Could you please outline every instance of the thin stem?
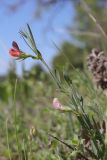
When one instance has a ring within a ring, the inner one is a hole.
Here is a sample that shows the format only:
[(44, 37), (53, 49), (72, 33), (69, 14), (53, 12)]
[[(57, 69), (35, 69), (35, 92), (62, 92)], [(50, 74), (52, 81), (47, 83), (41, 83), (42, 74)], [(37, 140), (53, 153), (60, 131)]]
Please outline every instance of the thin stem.
[[(74, 151), (76, 149), (74, 148), (70, 145), (61, 140), (55, 136), (54, 136), (50, 134), (49, 135), (49, 136), (57, 140), (68, 147), (69, 148)], [(84, 155), (79, 152), (78, 154), (83, 158), (85, 159), (83, 160), (88, 160), (88, 158), (84, 156)]]
[(27, 160), (26, 151), (24, 139), (23, 138), (23, 142), (24, 154), (24, 159)]
[(10, 152), (9, 140), (8, 129), (7, 122), (8, 124), (8, 119), (6, 119), (6, 134), (7, 144), (9, 156), (9, 159), (12, 160)]
[(17, 121), (16, 108), (16, 102), (15, 104), (16, 100), (16, 94), (17, 82), (17, 78), (15, 82), (15, 87), (14, 91), (13, 100), (14, 114), (14, 121), (15, 131), (16, 141), (18, 149), (20, 159), (21, 159), (20, 155), (20, 151), (18, 139), (17, 128)]

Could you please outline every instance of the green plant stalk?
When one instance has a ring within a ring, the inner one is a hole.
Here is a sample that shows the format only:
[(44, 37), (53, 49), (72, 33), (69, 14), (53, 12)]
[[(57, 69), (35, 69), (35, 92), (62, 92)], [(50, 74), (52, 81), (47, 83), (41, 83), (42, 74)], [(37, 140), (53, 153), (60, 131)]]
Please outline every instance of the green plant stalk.
[(6, 121), (6, 136), (7, 144), (9, 155), (9, 159), (12, 160), (10, 152), (9, 140), (8, 129), (7, 122), (8, 124), (8, 118)]
[(32, 153), (32, 140), (29, 140), (28, 144), (29, 142), (29, 154), (31, 157)]
[[(95, 136), (93, 136), (94, 133), (91, 126), (89, 124), (91, 123), (88, 123), (89, 121), (87, 122), (87, 120), (86, 117), (82, 116), (80, 121), (82, 123), (82, 126), (84, 126), (85, 129), (90, 133), (90, 137), (94, 144), (94, 145), (97, 151), (98, 154), (98, 158), (102, 158), (100, 155), (102, 154), (102, 151), (99, 148), (96, 140), (96, 141)], [(85, 127), (86, 127), (86, 128)], [(103, 151), (104, 152), (104, 151)]]
[(24, 152), (24, 160), (27, 160), (26, 153), (26, 151), (24, 139), (23, 138), (23, 142)]
[(15, 82), (15, 87), (14, 91), (13, 100), (14, 114), (14, 121), (15, 133), (17, 146), (18, 148), (17, 147), (20, 159), (21, 160), (20, 151), (19, 143), (17, 131), (17, 120), (16, 107), (16, 103), (15, 105), (16, 99), (16, 94), (17, 82), (17, 78)]
[[(51, 135), (50, 133), (49, 136), (57, 140), (68, 147), (70, 149), (73, 151), (75, 151), (75, 148), (61, 140), (55, 136)], [(84, 156), (84, 155), (79, 152), (78, 152), (81, 157), (85, 159), (83, 160), (88, 160), (88, 158)]]

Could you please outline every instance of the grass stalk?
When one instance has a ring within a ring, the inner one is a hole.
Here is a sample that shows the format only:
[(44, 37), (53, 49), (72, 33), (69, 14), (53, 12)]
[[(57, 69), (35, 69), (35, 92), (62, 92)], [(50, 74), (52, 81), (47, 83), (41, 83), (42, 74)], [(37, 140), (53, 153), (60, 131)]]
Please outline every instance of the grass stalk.
[(13, 96), (13, 100), (14, 114), (14, 120), (15, 134), (16, 140), (17, 148), (19, 156), (19, 159), (21, 160), (20, 151), (19, 143), (17, 129), (17, 115), (16, 111), (17, 113), (16, 108), (16, 94), (17, 84), (17, 80), (16, 78), (14, 92)]
[(8, 125), (8, 119), (6, 119), (6, 138), (8, 150), (9, 156), (9, 160), (12, 160), (10, 151), (9, 140), (8, 127), (7, 123)]

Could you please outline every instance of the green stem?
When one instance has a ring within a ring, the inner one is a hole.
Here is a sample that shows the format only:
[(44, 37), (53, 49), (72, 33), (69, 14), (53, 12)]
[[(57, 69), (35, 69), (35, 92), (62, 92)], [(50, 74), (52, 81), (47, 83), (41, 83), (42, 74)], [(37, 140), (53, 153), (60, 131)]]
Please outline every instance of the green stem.
[(15, 82), (15, 87), (14, 91), (13, 100), (14, 114), (14, 121), (15, 131), (16, 141), (18, 149), (18, 151), (20, 159), (21, 160), (20, 154), (20, 150), (18, 138), (17, 129), (17, 121), (16, 108), (16, 103), (15, 105), (16, 99), (16, 92), (17, 82), (17, 78)]
[(10, 152), (9, 140), (8, 129), (7, 122), (8, 124), (8, 118), (6, 121), (6, 134), (7, 144), (9, 155), (9, 159), (12, 160)]

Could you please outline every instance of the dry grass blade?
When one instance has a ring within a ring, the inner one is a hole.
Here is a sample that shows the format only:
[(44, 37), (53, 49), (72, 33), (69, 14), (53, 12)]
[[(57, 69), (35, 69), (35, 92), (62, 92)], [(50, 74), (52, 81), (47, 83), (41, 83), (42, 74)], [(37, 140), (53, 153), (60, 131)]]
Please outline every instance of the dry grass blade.
[(68, 33), (78, 36), (88, 36), (96, 38), (100, 38), (101, 37), (100, 34), (88, 31), (87, 32), (83, 31), (75, 30), (70, 30), (70, 32)]

